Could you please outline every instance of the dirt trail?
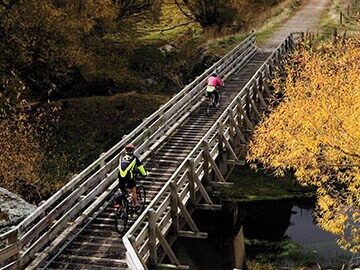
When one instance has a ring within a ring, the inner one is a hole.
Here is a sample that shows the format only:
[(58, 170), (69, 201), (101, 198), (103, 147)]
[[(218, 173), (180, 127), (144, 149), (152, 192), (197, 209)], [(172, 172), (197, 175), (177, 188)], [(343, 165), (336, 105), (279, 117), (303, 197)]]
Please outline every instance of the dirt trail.
[(286, 21), (282, 27), (275, 31), (272, 35), (265, 43), (260, 46), (261, 49), (266, 50), (273, 50), (292, 32), (304, 32), (315, 29), (323, 12), (330, 6), (331, 0), (308, 0), (296, 13), (296, 14)]

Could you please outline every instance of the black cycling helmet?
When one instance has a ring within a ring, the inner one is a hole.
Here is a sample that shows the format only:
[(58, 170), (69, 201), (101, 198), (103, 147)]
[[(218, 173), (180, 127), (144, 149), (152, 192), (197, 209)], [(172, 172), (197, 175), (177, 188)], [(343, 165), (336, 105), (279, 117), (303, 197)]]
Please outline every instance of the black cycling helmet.
[(134, 150), (135, 150), (135, 146), (134, 145), (130, 143), (131, 144), (127, 144), (125, 147), (125, 153), (128, 154), (133, 154)]
[(215, 71), (217, 70), (213, 71), (211, 75), (215, 77), (219, 76), (218, 75), (217, 71)]

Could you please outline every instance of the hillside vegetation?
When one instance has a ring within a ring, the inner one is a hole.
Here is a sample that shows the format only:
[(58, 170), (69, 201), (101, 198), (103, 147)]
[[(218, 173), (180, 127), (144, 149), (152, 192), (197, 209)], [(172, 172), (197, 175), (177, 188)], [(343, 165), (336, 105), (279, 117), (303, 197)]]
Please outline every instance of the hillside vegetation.
[[(230, 24), (227, 17), (224, 23), (217, 21), (204, 27), (195, 16), (189, 16), (189, 8), (184, 3), (167, 1), (148, 1), (149, 6), (140, 6), (135, 0), (133, 9), (120, 11), (113, 1), (104, 0), (104, 6), (94, 6), (92, 1), (71, 1), (53, 0), (39, 8), (38, 0), (0, 2), (1, 56), (0, 61), (2, 82), (1, 87), (1, 142), (0, 169), (1, 186), (18, 193), (31, 202), (38, 202), (46, 198), (118, 141), (180, 89), (244, 39), (251, 29), (258, 29), (258, 41), (264, 40), (303, 3), (297, 0), (240, 1), (235, 8), (237, 16), (233, 17)], [(185, 13), (177, 9), (179, 4)], [(340, 1), (338, 6), (344, 6), (344, 2)], [(42, 21), (37, 14), (42, 14)]]
[[(267, 20), (278, 16), (284, 8), (294, 9), (299, 1), (289, 0), (241, 1), (232, 4), (226, 1), (209, 2), (209, 8), (205, 17), (198, 13), (198, 6), (188, 6), (186, 2), (147, 1), (147, 5), (134, 1), (132, 7), (121, 6), (121, 1), (102, 0), (103, 5), (99, 6), (92, 1), (79, 1), (49, 0), (45, 1), (35, 0), (0, 1), (0, 32), (2, 36), (0, 43), (1, 89), (1, 135), (0, 177), (2, 186), (21, 195), (29, 201), (36, 203), (46, 198), (84, 168), (128, 133), (145, 117), (152, 113), (175, 93), (241, 41), (253, 27), (261, 25)], [(231, 10), (231, 18), (225, 15)]]

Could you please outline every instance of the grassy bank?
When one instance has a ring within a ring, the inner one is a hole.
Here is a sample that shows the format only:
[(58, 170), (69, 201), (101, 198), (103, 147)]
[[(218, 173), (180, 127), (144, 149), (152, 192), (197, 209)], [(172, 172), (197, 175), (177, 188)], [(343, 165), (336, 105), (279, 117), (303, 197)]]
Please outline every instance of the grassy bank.
[(47, 196), (58, 189), (74, 175), (78, 173), (89, 165), (98, 158), (101, 153), (109, 150), (110, 148), (121, 140), (123, 136), (129, 133), (147, 117), (159, 108), (159, 106), (167, 101), (170, 97), (163, 95), (138, 93), (133, 92), (108, 96), (100, 96), (77, 99), (72, 99), (60, 100), (56, 102), (59, 109), (56, 113), (58, 121), (53, 128), (54, 132), (46, 147), (46, 163), (42, 170), (44, 191), (43, 189), (43, 194)]
[(225, 200), (244, 202), (248, 201), (263, 200), (277, 200), (302, 197), (307, 196), (312, 196), (315, 190), (310, 187), (306, 188), (300, 186), (290, 174), (280, 178), (273, 176), (269, 171), (268, 173), (262, 172), (255, 172), (247, 166), (239, 166), (234, 169), (228, 181), (233, 183), (232, 188), (222, 188), (222, 192)]

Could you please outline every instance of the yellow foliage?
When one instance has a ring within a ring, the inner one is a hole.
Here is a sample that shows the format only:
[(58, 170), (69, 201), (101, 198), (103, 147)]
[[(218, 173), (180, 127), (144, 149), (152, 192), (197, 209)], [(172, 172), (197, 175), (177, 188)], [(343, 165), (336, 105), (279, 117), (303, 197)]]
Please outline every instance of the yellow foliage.
[[(324, 43), (311, 48), (305, 44), (293, 55), (293, 61), (287, 64), (286, 69), (288, 75), (284, 82), (279, 78), (273, 82), (277, 91), (284, 93), (284, 99), (257, 128), (251, 141), (247, 159), (251, 162), (258, 162), (267, 168), (272, 168), (279, 174), (292, 169), (296, 177), (301, 184), (318, 186), (318, 198), (317, 219), (320, 226), (342, 237), (340, 244), (354, 252), (360, 250), (359, 235), (360, 185), (360, 127), (359, 123), (360, 107), (360, 36), (341, 43)], [(344, 235), (347, 228), (351, 235)]]
[[(5, 188), (20, 195), (25, 199), (32, 203), (37, 203), (51, 190), (51, 186), (40, 176), (45, 157), (44, 146), (43, 144), (47, 142), (48, 135), (51, 131), (48, 125), (56, 120), (53, 116), (45, 116), (43, 108), (33, 108), (24, 98), (27, 89), (16, 73), (13, 71), (1, 77), (0, 92), (0, 186)], [(50, 109), (55, 107), (49, 105)]]
[(28, 114), (24, 112), (29, 108), (29, 104), (21, 98), (25, 89), (23, 84), (12, 71), (11, 76), (2, 78), (2, 86), (6, 89), (0, 92), (0, 180), (1, 186), (11, 191), (18, 192), (23, 186), (31, 186), (39, 181), (38, 174), (38, 167), (44, 156), (40, 146), (39, 142), (36, 138), (36, 133), (34, 127), (28, 123)]

